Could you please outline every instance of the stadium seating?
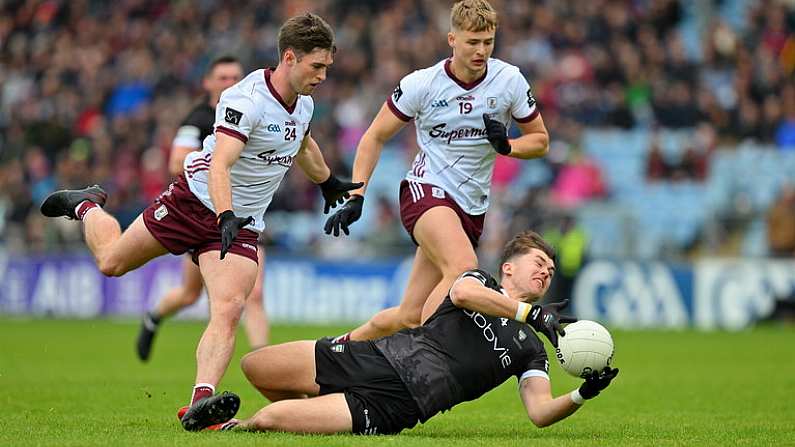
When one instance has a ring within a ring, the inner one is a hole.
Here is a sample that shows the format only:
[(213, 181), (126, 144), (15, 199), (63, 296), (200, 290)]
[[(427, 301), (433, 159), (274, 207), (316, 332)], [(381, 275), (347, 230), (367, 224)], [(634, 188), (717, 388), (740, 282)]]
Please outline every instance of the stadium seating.
[[(735, 201), (747, 199), (751, 211), (762, 214), (770, 206), (784, 181), (795, 182), (795, 153), (768, 146), (745, 144), (734, 150), (722, 148), (713, 155), (709, 175), (704, 183), (689, 181), (666, 181), (651, 183), (644, 179), (645, 164), (652, 135), (646, 131), (588, 130), (583, 135), (583, 148), (600, 165), (611, 188), (612, 198), (608, 207), (584, 207), (577, 215), (590, 236), (592, 255), (599, 257), (627, 256), (643, 258), (660, 257), (665, 249), (682, 250), (694, 243), (708, 219), (721, 217), (730, 213)], [(657, 135), (664, 158), (669, 162), (680, 159), (692, 135), (691, 130), (662, 130)], [(765, 255), (764, 219), (756, 218), (751, 225), (743, 246), (743, 252), (755, 256)], [(627, 217), (639, 240), (631, 244), (621, 240)]]

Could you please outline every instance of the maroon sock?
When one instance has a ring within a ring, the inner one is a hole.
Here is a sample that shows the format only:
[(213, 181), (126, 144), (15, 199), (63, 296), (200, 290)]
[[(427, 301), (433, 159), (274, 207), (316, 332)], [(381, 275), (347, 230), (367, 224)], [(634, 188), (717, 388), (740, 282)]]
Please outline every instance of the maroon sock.
[(88, 200), (84, 200), (76, 207), (75, 212), (77, 219), (82, 220), (87, 213), (92, 209), (100, 206)]
[(209, 385), (201, 384), (203, 385), (196, 385), (193, 390), (191, 401), (191, 406), (201, 399), (212, 396), (214, 393), (214, 389)]

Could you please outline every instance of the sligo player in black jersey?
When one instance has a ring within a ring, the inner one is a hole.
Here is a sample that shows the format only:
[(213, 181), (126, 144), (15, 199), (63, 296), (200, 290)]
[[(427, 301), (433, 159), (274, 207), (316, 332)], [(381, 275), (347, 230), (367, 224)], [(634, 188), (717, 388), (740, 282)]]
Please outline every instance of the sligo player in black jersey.
[[(249, 381), (272, 402), (247, 420), (232, 420), (209, 428), (316, 433), (393, 434), (427, 420), (459, 403), (476, 399), (514, 376), (518, 379), (520, 396), (531, 422), (540, 427), (550, 425), (574, 413), (586, 400), (594, 397), (607, 387), (619, 371), (608, 367), (588, 377), (578, 389), (558, 397), (552, 397), (548, 372), (549, 364), (544, 346), (536, 332), (541, 332), (556, 345), (558, 334), (563, 335), (561, 324), (577, 320), (557, 314), (565, 304), (531, 305), (546, 293), (555, 270), (553, 250), (537, 233), (526, 231), (515, 236), (504, 248), (501, 266), (501, 283), (482, 270), (470, 270), (460, 276), (434, 314), (420, 327), (403, 330), (378, 340), (335, 343), (328, 339), (294, 342), (263, 348), (244, 357), (242, 367)], [(223, 406), (238, 405), (237, 396), (227, 394), (206, 406), (208, 413), (227, 410)]]

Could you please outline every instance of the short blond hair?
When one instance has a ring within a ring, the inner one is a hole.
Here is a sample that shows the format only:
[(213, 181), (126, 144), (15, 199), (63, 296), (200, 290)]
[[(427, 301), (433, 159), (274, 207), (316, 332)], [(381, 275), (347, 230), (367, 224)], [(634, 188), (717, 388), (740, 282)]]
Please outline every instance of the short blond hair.
[(450, 21), (452, 30), (461, 30), (475, 32), (488, 31), (496, 29), (498, 23), (497, 18), (497, 13), (488, 1), (484, 0), (463, 0), (455, 3), (452, 8)]

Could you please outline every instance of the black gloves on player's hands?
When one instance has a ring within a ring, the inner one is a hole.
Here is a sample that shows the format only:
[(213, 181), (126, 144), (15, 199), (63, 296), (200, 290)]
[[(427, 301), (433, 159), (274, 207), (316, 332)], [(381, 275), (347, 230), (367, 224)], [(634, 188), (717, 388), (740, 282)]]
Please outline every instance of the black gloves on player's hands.
[(511, 147), (507, 135), (507, 129), (501, 122), (491, 119), (487, 113), (482, 115), (487, 135), (487, 139), (498, 154), (507, 155), (511, 153)]
[(554, 347), (558, 348), (558, 334), (564, 336), (565, 332), (561, 325), (563, 323), (572, 323), (577, 321), (576, 318), (559, 314), (560, 310), (564, 308), (568, 305), (569, 300), (567, 299), (561, 302), (544, 305), (533, 305), (528, 315), (526, 322), (537, 332), (543, 333), (550, 341)]
[(362, 182), (354, 183), (348, 182), (344, 182), (336, 178), (332, 173), (328, 179), (318, 185), (321, 189), (324, 200), (324, 214), (328, 214), (331, 208), (336, 208), (337, 204), (341, 204), (350, 197), (349, 191), (360, 188), (365, 184)]
[(218, 225), (221, 236), (221, 245), (220, 258), (222, 261), (231, 247), (234, 240), (237, 236), (240, 230), (254, 221), (253, 217), (250, 216), (245, 218), (236, 217), (233, 211), (228, 210), (221, 213), (218, 217)]
[(585, 382), (579, 387), (579, 394), (585, 399), (590, 399), (596, 396), (609, 385), (614, 378), (618, 375), (619, 369), (617, 368), (610, 368), (609, 366), (604, 368), (601, 372), (597, 371), (592, 371), (589, 375), (585, 377)]
[(327, 219), (324, 228), (325, 233), (329, 234), (333, 233), (335, 237), (339, 236), (341, 228), (345, 235), (349, 235), (349, 226), (361, 217), (364, 197), (358, 194), (353, 194), (347, 202), (335, 213)]

